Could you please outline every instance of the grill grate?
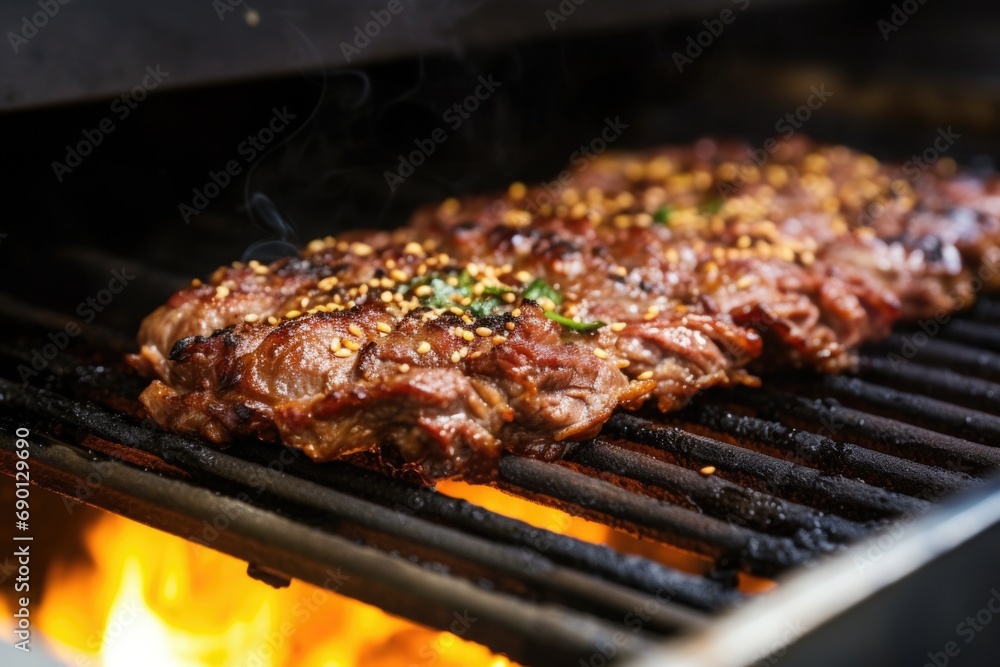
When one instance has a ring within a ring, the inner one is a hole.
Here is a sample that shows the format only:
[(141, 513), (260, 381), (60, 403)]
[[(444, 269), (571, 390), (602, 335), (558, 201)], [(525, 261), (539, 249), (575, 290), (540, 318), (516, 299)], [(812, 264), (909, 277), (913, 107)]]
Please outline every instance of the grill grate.
[(432, 626), (446, 629), (455, 610), (468, 609), (489, 621), (471, 627), (467, 637), (530, 664), (575, 664), (612, 640), (630, 614), (656, 595), (656, 612), (617, 646), (619, 656), (641, 654), (654, 639), (704, 627), (717, 613), (748, 599), (736, 586), (736, 571), (774, 578), (929, 509), (939, 499), (973, 487), (1000, 466), (998, 401), (996, 340), (1000, 340), (1000, 303), (988, 301), (942, 327), (941, 335), (903, 364), (890, 354), (907, 333), (865, 353), (857, 377), (818, 377), (800, 374), (765, 379), (765, 388), (709, 391), (683, 412), (664, 416), (649, 412), (615, 414), (597, 439), (577, 445), (562, 462), (549, 462), (504, 456), (496, 485), (503, 491), (589, 518), (643, 538), (691, 551), (715, 562), (710, 576), (695, 576), (645, 558), (540, 529), (455, 498), (349, 463), (314, 464), (294, 451), (244, 442), (221, 453), (200, 442), (150, 430), (135, 421), (135, 395), (146, 385), (114, 361), (129, 344), (127, 334), (95, 327), (84, 328), (83, 342), (60, 353), (30, 386), (20, 383), (16, 369), (66, 318), (2, 297), (0, 317), (9, 322), (0, 341), (0, 465), (11, 470), (13, 424), (34, 423), (32, 453), (46, 487), (81, 497), (79, 479), (96, 474), (103, 483), (80, 498), (193, 540), (221, 512), (230, 520), (211, 546), (248, 560), (261, 578), (295, 577), (328, 586), (330, 568), (345, 568), (352, 582), (339, 591)]

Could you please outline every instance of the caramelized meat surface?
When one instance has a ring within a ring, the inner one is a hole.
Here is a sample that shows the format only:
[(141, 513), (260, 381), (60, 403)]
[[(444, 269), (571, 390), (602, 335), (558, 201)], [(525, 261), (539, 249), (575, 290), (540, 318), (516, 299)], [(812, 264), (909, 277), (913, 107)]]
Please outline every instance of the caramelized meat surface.
[(754, 364), (805, 366), (832, 373), (850, 367), (856, 346), (885, 337), (898, 318), (920, 319), (966, 307), (982, 284), (994, 287), (1000, 229), (1000, 185), (955, 172), (947, 162), (918, 177), (842, 147), (819, 147), (804, 141), (786, 141), (764, 166), (748, 162), (746, 147), (703, 140), (693, 146), (602, 156), (558, 191), (515, 184), (504, 195), (453, 200), (417, 212), (407, 226), (390, 232), (352, 232), (311, 242), (300, 257), (219, 268), (207, 283), (194, 281), (146, 319), (139, 333), (140, 352), (130, 362), (154, 381), (140, 398), (153, 420), (170, 431), (199, 435), (217, 444), (248, 436), (300, 448), (319, 461), (377, 449), (387, 461), (436, 477), (487, 478), (504, 450), (541, 458), (558, 458), (572, 441), (593, 437), (616, 408), (653, 403), (664, 411), (679, 408), (705, 387), (754, 382)]

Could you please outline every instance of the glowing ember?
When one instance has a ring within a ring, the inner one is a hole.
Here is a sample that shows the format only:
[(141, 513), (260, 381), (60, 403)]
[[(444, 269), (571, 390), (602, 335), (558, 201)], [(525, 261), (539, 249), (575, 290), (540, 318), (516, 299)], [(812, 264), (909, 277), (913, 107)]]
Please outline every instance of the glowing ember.
[(450, 633), (426, 629), (330, 591), (296, 582), (289, 589), (275, 590), (246, 576), (246, 563), (108, 513), (86, 534), (91, 563), (54, 565), (46, 582), (46, 594), (38, 614), (38, 626), (61, 658), (79, 667), (132, 667), (140, 663), (152, 667), (336, 667), (396, 665), (406, 661), (443, 667), (487, 666), (504, 667), (513, 663)]
[[(620, 552), (643, 556), (680, 570), (695, 574), (705, 574), (714, 566), (710, 559), (675, 548), (640, 539), (626, 533), (547, 507), (515, 497), (489, 487), (471, 485), (460, 482), (447, 481), (437, 484), (437, 491), (453, 497), (462, 498), (495, 512), (553, 532), (570, 536), (593, 543), (610, 545)], [(748, 575), (739, 574), (739, 589), (746, 593), (762, 593), (776, 586), (773, 581)]]

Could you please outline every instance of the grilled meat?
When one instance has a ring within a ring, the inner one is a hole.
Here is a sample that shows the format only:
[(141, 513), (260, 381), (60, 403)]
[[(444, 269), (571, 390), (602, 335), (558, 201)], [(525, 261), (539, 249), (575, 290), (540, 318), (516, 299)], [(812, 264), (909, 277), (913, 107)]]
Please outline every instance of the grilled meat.
[(744, 146), (703, 141), (690, 147), (600, 157), (568, 186), (528, 188), (515, 183), (504, 196), (452, 200), (418, 212), (407, 227), (390, 232), (353, 232), (311, 242), (300, 257), (220, 268), (206, 285), (197, 280), (144, 320), (133, 365), (155, 379), (140, 400), (162, 427), (223, 443), (241, 435), (286, 443), (321, 461), (378, 448), (388, 460), (434, 477), (484, 478), (492, 474), (502, 449), (546, 459), (560, 456), (569, 442), (594, 436), (616, 407), (635, 407), (652, 400), (662, 410), (678, 409), (700, 390), (716, 385), (759, 382), (750, 372), (759, 360), (835, 372), (850, 366), (857, 345), (885, 337), (898, 317), (925, 318), (968, 305), (980, 279), (995, 286), (1000, 186), (940, 168), (914, 181), (901, 169), (839, 147), (818, 147), (802, 141), (783, 142), (762, 167), (748, 163)]

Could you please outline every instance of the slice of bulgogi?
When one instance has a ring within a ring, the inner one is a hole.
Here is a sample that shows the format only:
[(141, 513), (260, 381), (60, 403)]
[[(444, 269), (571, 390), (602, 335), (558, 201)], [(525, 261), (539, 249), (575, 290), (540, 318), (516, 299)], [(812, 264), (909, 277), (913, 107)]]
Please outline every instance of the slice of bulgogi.
[[(168, 430), (199, 435), (218, 444), (244, 435), (286, 443), (322, 461), (373, 449), (429, 477), (489, 477), (502, 450), (548, 459), (560, 457), (569, 442), (594, 436), (616, 407), (635, 407), (652, 400), (662, 411), (677, 409), (703, 388), (758, 381), (746, 368), (759, 360), (835, 372), (851, 366), (856, 346), (886, 336), (898, 317), (921, 318), (969, 305), (978, 276), (998, 261), (1000, 185), (949, 172), (948, 164), (909, 181), (903, 170), (841, 147), (818, 147), (803, 141), (785, 141), (763, 166), (747, 162), (746, 146), (703, 141), (689, 147), (602, 156), (566, 186), (529, 188), (515, 183), (504, 196), (452, 200), (418, 212), (407, 226), (390, 232), (352, 232), (311, 242), (300, 257), (220, 268), (205, 285), (196, 281), (147, 318), (138, 334), (141, 351), (131, 363), (155, 380), (140, 398), (154, 420)], [(986, 286), (1000, 282), (990, 270)]]

